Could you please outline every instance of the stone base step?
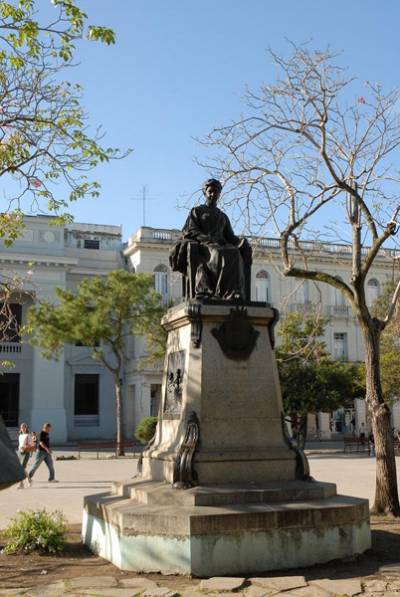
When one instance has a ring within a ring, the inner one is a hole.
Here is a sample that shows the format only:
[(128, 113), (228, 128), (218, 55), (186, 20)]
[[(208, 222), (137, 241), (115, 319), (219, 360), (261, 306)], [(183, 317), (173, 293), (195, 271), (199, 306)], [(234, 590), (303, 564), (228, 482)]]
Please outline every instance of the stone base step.
[[(304, 566), (359, 554), (370, 547), (369, 510), (367, 500), (337, 495), (329, 495), (315, 499), (280, 500), (275, 502), (258, 501), (263, 495), (268, 497), (268, 488), (277, 498), (280, 487), (237, 488), (237, 498), (234, 488), (193, 488), (191, 494), (155, 483), (153, 488), (137, 482), (122, 484), (118, 488), (126, 496), (108, 493), (84, 497), (83, 540), (94, 551), (123, 569), (147, 572), (178, 573), (208, 576), (259, 572)], [(332, 493), (332, 484), (308, 483), (309, 486), (321, 487), (322, 492)], [(212, 505), (195, 504), (196, 498), (209, 500)], [(231, 503), (227, 504), (215, 503), (222, 496)], [(131, 493), (137, 496), (138, 500), (130, 498)], [(298, 499), (302, 488), (298, 486)], [(288, 488), (282, 488), (282, 496)]]
[(165, 482), (156, 482), (137, 478), (113, 483), (112, 494), (131, 498), (138, 503), (150, 505), (179, 504), (187, 506), (220, 506), (233, 504), (269, 503), (305, 500), (311, 500), (331, 497), (336, 495), (336, 485), (331, 483), (301, 481), (273, 482), (261, 484), (242, 484), (220, 485), (196, 486), (185, 490), (175, 489)]

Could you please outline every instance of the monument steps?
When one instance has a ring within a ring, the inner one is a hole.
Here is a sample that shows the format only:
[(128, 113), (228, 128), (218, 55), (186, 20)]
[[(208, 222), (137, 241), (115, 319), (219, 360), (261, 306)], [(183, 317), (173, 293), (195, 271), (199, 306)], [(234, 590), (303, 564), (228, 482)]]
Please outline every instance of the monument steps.
[[(139, 534), (164, 535), (173, 532), (174, 536), (202, 535), (216, 532), (221, 533), (228, 533), (239, 529), (243, 531), (250, 530), (309, 528), (315, 529), (352, 523), (369, 518), (368, 506), (365, 500), (346, 496), (336, 495), (335, 484), (297, 482), (293, 482), (299, 491), (297, 500), (292, 497), (295, 490), (291, 490), (288, 483), (286, 499), (253, 502), (237, 500), (238, 496), (251, 499), (258, 493), (268, 495), (268, 489), (245, 490), (234, 492), (234, 488), (226, 488), (225, 503), (205, 505), (195, 504), (193, 499), (198, 489), (200, 496), (212, 499), (224, 495), (224, 489), (220, 487), (213, 493), (209, 488), (196, 488), (186, 491), (179, 491), (163, 483), (138, 483), (139, 488), (135, 489), (135, 484), (130, 482), (129, 486), (131, 494), (137, 493), (138, 500), (117, 493), (96, 495), (96, 500), (91, 497), (86, 506), (88, 514), (107, 521), (118, 529), (124, 535)], [(280, 494), (277, 487), (276, 498)]]

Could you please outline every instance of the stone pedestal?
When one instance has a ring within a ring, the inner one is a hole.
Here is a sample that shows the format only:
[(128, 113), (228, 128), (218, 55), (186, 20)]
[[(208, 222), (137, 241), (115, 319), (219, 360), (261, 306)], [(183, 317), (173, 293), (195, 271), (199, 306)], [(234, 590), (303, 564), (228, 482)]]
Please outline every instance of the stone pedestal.
[(169, 332), (159, 422), (153, 442), (144, 453), (141, 476), (124, 483), (114, 484), (112, 493), (85, 498), (83, 537), (87, 545), (123, 569), (169, 573), (184, 573), (202, 576), (251, 573), (306, 565), (361, 553), (370, 546), (367, 500), (337, 496), (335, 485), (310, 481), (305, 458), (287, 439), (282, 424), (282, 407), (277, 370), (272, 348), (276, 312), (262, 304), (234, 305), (190, 301), (169, 310), (162, 323)]
[[(218, 483), (248, 483), (295, 479), (295, 455), (284, 441), (281, 418), (282, 408), (277, 369), (271, 346), (270, 336), (272, 332), (275, 313), (271, 308), (260, 306), (249, 306), (243, 310), (225, 304), (221, 305), (188, 303), (170, 310), (163, 320), (163, 325), (168, 331), (166, 373), (163, 386), (162, 425), (158, 426), (153, 446), (145, 453), (143, 464), (143, 476), (172, 483), (176, 453), (184, 438), (190, 413), (195, 412), (199, 423), (200, 441), (196, 449), (195, 470), (199, 484)], [(177, 388), (177, 372), (179, 368), (182, 378)], [(225, 350), (221, 343), (226, 343)]]

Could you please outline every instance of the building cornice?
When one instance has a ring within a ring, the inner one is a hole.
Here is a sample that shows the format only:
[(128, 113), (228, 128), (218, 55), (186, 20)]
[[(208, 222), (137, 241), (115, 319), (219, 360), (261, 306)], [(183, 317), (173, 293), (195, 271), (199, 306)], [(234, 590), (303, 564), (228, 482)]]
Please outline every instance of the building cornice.
[(59, 267), (70, 267), (78, 264), (78, 259), (60, 256), (38, 255), (19, 253), (13, 253), (5, 254), (0, 254), (0, 263), (25, 265), (29, 264)]

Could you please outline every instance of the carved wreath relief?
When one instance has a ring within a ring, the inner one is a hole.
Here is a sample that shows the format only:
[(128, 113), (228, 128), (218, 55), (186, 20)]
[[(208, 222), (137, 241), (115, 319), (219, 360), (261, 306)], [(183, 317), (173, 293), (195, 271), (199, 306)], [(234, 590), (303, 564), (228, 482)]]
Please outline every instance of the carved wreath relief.
[(185, 350), (174, 352), (169, 354), (168, 361), (166, 384), (165, 389), (164, 414), (174, 417), (180, 417), (182, 406), (183, 381), (185, 366)]

